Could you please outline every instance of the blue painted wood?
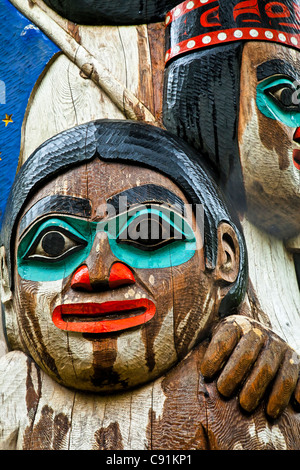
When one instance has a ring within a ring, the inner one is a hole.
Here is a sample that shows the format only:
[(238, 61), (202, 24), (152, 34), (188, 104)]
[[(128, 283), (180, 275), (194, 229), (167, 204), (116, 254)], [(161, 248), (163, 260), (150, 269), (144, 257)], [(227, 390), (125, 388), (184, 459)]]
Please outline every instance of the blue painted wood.
[[(0, 50), (0, 156), (0, 227), (10, 188), (15, 176), (20, 149), (21, 126), (30, 94), (39, 76), (48, 62), (59, 49), (38, 29), (12, 6), (8, 0), (0, 0), (0, 29), (1, 33)], [(6, 126), (3, 121), (5, 114), (12, 115), (13, 122)]]

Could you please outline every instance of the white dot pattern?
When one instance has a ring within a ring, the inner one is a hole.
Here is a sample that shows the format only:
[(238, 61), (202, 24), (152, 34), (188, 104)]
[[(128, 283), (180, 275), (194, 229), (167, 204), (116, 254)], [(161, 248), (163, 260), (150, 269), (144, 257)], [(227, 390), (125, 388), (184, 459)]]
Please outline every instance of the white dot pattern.
[(186, 6), (187, 9), (192, 9), (195, 5), (193, 1), (190, 1)]
[(190, 40), (189, 42), (188, 40), (187, 47), (188, 48), (190, 49), (195, 47), (196, 43), (194, 40)]
[(218, 39), (221, 41), (223, 41), (227, 39), (227, 34), (223, 32), (218, 34)]
[(243, 34), (244, 33), (240, 30), (236, 30), (234, 33), (234, 37), (238, 38), (242, 38)]
[(204, 36), (202, 40), (203, 43), (205, 44), (209, 44), (211, 41), (211, 37), (209, 36)]
[[(237, 40), (251, 40), (251, 39), (263, 41), (269, 40), (275, 42), (280, 42), (286, 45), (300, 49), (300, 34), (291, 34), (269, 29), (259, 28), (244, 27), (240, 29), (231, 28), (231, 29), (212, 31), (208, 34), (201, 35), (189, 38), (179, 43), (167, 51), (165, 58), (166, 62), (171, 59), (171, 58), (189, 51), (200, 49), (206, 46), (217, 45), (217, 44), (231, 42)], [(198, 7), (199, 6), (197, 2), (191, 0), (184, 3), (184, 6), (181, 5), (170, 12), (166, 18), (166, 24), (168, 24), (183, 14), (186, 14), (190, 10)], [(200, 3), (206, 3), (210, 0), (199, 0)]]
[(283, 42), (287, 41), (286, 40), (286, 36), (284, 34), (280, 33), (278, 36), (279, 40)]

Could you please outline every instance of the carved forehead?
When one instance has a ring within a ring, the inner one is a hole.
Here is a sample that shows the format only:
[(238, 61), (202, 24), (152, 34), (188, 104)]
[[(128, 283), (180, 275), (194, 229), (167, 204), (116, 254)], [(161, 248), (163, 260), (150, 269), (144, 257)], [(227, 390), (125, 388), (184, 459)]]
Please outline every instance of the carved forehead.
[(175, 205), (182, 208), (188, 202), (181, 190), (168, 178), (153, 170), (141, 167), (114, 163), (106, 163), (96, 158), (91, 162), (67, 171), (48, 182), (35, 193), (18, 217), (19, 223), (19, 237), (35, 219), (51, 213), (67, 214), (87, 218), (91, 220), (100, 220), (105, 214), (105, 208), (108, 203), (118, 211), (119, 205), (126, 202), (129, 207), (133, 205), (154, 202), (161, 204)]
[(101, 161), (98, 157), (90, 162), (83, 164), (78, 167), (67, 170), (59, 175), (44, 183), (43, 186), (36, 190), (32, 197), (25, 206), (20, 216), (21, 217), (33, 206), (40, 200), (53, 195), (67, 195), (76, 198), (89, 199), (92, 211), (96, 209), (100, 204), (104, 203), (116, 195), (130, 188), (144, 186), (150, 183), (160, 187), (166, 188), (183, 200), (187, 202), (185, 197), (180, 188), (166, 176), (151, 169), (136, 165), (125, 164)]
[(243, 56), (242, 60), (246, 60), (249, 61), (249, 68), (247, 69), (247, 73), (252, 74), (258, 74), (259, 79), (262, 79), (262, 72), (272, 74), (287, 74), (293, 76), (296, 80), (299, 76), (300, 64), (300, 51), (279, 44), (259, 42), (248, 42), (244, 45), (243, 52)]

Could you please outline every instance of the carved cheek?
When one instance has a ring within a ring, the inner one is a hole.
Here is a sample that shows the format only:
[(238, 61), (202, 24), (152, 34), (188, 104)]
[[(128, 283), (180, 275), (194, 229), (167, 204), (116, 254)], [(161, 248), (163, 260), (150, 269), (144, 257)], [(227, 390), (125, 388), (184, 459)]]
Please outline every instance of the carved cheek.
[(166, 268), (165, 269), (139, 270), (137, 272), (139, 280), (146, 286), (147, 290), (152, 297), (156, 307), (156, 313), (154, 317), (142, 331), (140, 337), (141, 345), (144, 350), (144, 355), (148, 370), (151, 372), (158, 363), (174, 361), (175, 350), (174, 345), (174, 330), (173, 307), (174, 286), (173, 281), (173, 272), (172, 268)]
[(52, 341), (56, 342), (56, 337), (57, 333), (51, 319), (51, 314), (52, 306), (61, 294), (62, 290), (62, 281), (40, 283), (28, 281), (19, 278), (16, 288), (16, 304), (18, 323), (21, 336), (30, 354), (34, 356), (40, 355), (41, 351), (52, 356), (49, 346)]
[(213, 314), (212, 293), (212, 287), (203, 271), (202, 258), (198, 251), (182, 272), (176, 269), (174, 279), (174, 329), (176, 349), (180, 356), (184, 356), (207, 329), (210, 324), (210, 319)]

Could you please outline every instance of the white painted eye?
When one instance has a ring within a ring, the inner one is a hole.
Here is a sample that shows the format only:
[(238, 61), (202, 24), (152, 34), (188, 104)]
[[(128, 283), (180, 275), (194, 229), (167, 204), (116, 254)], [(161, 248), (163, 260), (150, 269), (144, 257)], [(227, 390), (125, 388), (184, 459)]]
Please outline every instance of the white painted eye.
[(287, 86), (283, 86), (283, 87), (278, 89), (272, 93), (275, 98), (284, 106), (292, 106), (293, 104), (293, 94), (295, 90), (294, 90)]
[(64, 231), (60, 230), (49, 230), (41, 236), (33, 246), (28, 256), (28, 260), (33, 258), (38, 259), (57, 260), (61, 259), (69, 254), (82, 248), (85, 244), (83, 241), (74, 236), (70, 237)]
[(74, 246), (76, 246), (75, 242), (62, 233), (58, 231), (50, 231), (43, 235), (35, 250), (35, 254), (56, 258), (56, 257), (60, 256)]

